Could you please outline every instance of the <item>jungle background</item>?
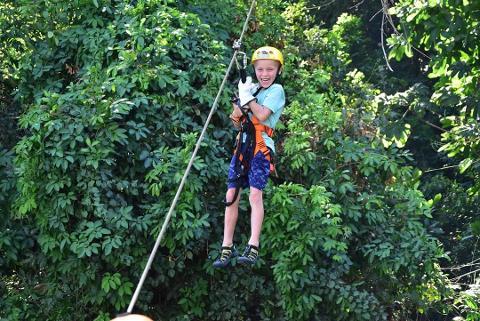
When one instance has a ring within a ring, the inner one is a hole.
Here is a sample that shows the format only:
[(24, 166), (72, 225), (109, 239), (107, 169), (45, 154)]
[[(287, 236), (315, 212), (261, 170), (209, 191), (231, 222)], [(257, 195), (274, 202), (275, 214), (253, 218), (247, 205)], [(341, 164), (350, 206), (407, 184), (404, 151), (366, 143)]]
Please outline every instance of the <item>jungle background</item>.
[[(236, 133), (229, 121), (230, 101), (238, 74), (233, 71), (171, 222), (134, 310), (157, 320), (400, 320), (480, 320), (478, 271), (480, 264), (477, 248), (480, 232), (479, 93), (480, 59), (480, 2), (471, 0), (321, 0), (315, 1), (259, 0), (243, 40), (247, 54), (266, 43), (280, 48), (285, 56), (285, 68), (280, 80), (286, 90), (287, 104), (275, 135), (277, 144), (277, 172), (265, 191), (266, 214), (261, 242), (261, 260), (253, 269), (235, 266), (225, 271), (212, 270), (211, 264), (221, 245), (226, 175)], [(247, 1), (95, 0), (3, 0), (0, 11), (0, 320), (108, 320), (126, 309), (219, 86), (251, 2)], [(248, 201), (244, 194), (235, 242), (239, 247), (246, 243), (249, 232)]]

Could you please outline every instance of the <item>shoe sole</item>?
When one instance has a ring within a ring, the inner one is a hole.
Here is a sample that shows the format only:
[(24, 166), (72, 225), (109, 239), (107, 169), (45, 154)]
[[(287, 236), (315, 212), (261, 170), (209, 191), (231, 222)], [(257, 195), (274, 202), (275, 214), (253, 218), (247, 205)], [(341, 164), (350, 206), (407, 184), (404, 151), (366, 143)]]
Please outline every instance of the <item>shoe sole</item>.
[(256, 261), (254, 262), (249, 261), (251, 260), (241, 260), (241, 258), (237, 259), (237, 262), (242, 265), (251, 266), (255, 265)]

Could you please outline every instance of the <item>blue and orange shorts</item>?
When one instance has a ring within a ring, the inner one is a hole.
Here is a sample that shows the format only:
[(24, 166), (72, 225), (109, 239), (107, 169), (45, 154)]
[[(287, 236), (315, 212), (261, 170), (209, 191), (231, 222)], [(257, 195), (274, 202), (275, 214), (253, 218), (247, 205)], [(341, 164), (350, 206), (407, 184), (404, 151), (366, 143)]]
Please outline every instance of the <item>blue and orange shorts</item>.
[(238, 174), (242, 174), (236, 171), (235, 164), (237, 160), (235, 154), (232, 158), (229, 169), (228, 178), (228, 188), (234, 188), (239, 187), (244, 189), (251, 186), (263, 191), (267, 184), (270, 173), (270, 161), (266, 159), (265, 155), (261, 152), (258, 152), (253, 158), (250, 163), (250, 168), (247, 174), (236, 181), (235, 180)]

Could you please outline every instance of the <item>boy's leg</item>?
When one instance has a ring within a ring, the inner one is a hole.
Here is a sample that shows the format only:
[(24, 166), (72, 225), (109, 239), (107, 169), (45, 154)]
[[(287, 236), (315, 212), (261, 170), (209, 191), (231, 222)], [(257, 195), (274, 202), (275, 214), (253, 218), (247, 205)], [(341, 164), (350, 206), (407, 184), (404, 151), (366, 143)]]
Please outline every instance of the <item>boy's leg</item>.
[(248, 244), (258, 247), (259, 243), (261, 229), (264, 217), (263, 190), (267, 184), (270, 172), (270, 163), (261, 152), (256, 154), (251, 163), (251, 167), (248, 175), (249, 179), (250, 191), (249, 200), (251, 208), (251, 236)]
[(250, 191), (249, 200), (251, 208), (251, 236), (247, 246), (243, 254), (238, 259), (238, 263), (243, 264), (253, 265), (256, 263), (258, 256), (260, 238), (260, 234), (264, 217), (263, 194), (263, 190), (266, 186), (270, 171), (270, 163), (262, 153), (258, 153), (253, 159), (251, 163), (251, 168), (249, 172), (249, 179)]
[[(236, 224), (238, 216), (238, 209), (241, 190), (240, 188), (239, 194), (235, 202), (225, 208), (225, 213), (224, 232), (224, 236), (222, 244), (222, 249), (219, 257), (214, 261), (213, 266), (215, 268), (226, 268), (230, 263), (231, 259), (237, 256), (237, 252), (233, 243), (233, 237)], [(228, 188), (226, 195), (226, 201), (229, 202), (233, 199), (235, 192), (235, 188)]]
[(260, 234), (263, 222), (264, 216), (263, 195), (263, 191), (252, 186), (250, 188), (250, 192), (249, 199), (251, 207), (251, 236), (248, 244), (258, 247), (259, 245)]
[[(234, 232), (238, 217), (239, 202), (241, 194), (241, 190), (240, 188), (239, 193), (237, 198), (233, 204), (225, 208), (224, 236), (222, 246), (230, 246), (233, 244), (233, 240)], [(235, 188), (228, 188), (226, 195), (226, 201), (230, 201), (233, 199), (235, 192)]]
[(263, 196), (263, 191), (250, 185), (250, 193), (249, 198), (251, 209), (251, 235), (247, 245), (242, 255), (238, 259), (239, 264), (254, 265), (258, 259), (260, 235), (264, 217)]

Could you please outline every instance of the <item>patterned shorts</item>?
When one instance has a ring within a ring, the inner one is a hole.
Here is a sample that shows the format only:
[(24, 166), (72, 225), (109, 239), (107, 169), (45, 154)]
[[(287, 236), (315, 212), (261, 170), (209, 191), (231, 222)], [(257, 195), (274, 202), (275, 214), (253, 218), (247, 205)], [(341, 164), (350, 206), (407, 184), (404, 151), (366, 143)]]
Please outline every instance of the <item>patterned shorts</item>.
[(238, 181), (234, 181), (237, 177), (238, 172), (235, 169), (236, 155), (233, 156), (230, 164), (228, 176), (228, 188), (236, 188), (237, 186), (244, 189), (250, 186), (262, 190), (266, 187), (267, 183), (270, 173), (270, 163), (262, 152), (258, 152), (255, 156), (250, 163), (250, 169), (247, 175), (241, 177)]

